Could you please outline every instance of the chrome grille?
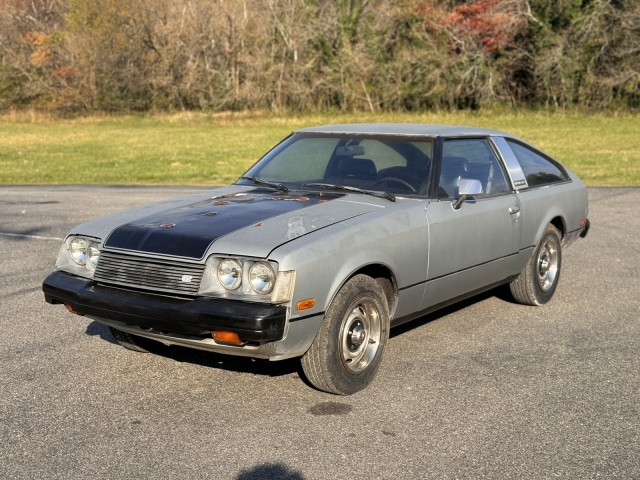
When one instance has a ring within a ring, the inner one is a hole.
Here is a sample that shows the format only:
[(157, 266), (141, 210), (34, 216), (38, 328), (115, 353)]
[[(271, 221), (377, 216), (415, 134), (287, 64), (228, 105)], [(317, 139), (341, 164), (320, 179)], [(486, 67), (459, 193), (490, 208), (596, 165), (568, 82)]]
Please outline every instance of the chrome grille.
[(181, 261), (152, 259), (145, 257), (128, 254), (124, 254), (109, 252), (102, 252), (100, 256), (94, 277), (95, 282), (101, 283), (132, 287), (161, 292), (195, 296), (198, 291), (204, 271), (205, 266)]

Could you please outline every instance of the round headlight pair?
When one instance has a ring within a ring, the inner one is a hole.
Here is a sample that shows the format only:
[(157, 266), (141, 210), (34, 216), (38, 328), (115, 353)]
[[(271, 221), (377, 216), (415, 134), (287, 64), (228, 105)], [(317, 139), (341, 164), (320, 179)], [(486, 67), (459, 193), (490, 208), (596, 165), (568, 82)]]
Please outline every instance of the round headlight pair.
[[(261, 295), (270, 293), (273, 289), (275, 282), (276, 276), (272, 267), (267, 262), (256, 262), (250, 267), (248, 275), (248, 279), (251, 289), (256, 293)], [(217, 272), (218, 280), (225, 289), (230, 290), (237, 290), (242, 284), (243, 269), (242, 265), (239, 261), (232, 259), (222, 259), (218, 265)]]
[(72, 239), (69, 245), (69, 250), (71, 258), (77, 265), (86, 266), (90, 269), (95, 269), (97, 265), (100, 253), (98, 245), (83, 238), (79, 237)]

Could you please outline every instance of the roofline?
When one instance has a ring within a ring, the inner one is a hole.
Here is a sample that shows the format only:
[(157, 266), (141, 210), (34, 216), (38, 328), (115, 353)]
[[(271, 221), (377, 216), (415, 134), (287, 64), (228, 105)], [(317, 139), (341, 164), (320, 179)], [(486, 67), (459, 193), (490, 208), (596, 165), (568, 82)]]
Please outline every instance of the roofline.
[(302, 128), (294, 131), (294, 133), (314, 133), (337, 134), (374, 135), (407, 136), (444, 137), (456, 137), (499, 136), (511, 138), (518, 138), (502, 131), (477, 127), (436, 124), (392, 123), (355, 123), (353, 124), (338, 124), (326, 125)]

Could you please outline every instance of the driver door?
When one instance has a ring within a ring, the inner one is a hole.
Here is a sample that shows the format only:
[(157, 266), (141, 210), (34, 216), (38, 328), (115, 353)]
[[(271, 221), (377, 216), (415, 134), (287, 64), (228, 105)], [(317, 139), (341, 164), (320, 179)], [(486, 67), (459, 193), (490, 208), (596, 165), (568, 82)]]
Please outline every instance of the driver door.
[[(518, 196), (509, 185), (505, 171), (486, 138), (471, 139), (453, 139), (444, 141), (439, 181), (439, 199), (428, 204), (426, 211), (429, 228), (429, 264), (422, 308), (427, 308), (498, 282), (515, 273), (521, 226)], [(459, 185), (470, 182), (460, 182), (461, 179), (479, 181), (482, 189), (480, 194), (470, 196), (455, 209), (455, 200), (460, 197)]]

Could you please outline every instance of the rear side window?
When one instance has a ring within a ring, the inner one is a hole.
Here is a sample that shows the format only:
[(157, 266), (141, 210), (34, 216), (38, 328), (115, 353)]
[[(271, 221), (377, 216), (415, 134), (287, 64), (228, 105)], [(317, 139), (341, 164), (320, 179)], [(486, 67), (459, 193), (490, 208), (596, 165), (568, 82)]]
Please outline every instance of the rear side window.
[(569, 176), (561, 165), (553, 160), (538, 153), (517, 142), (507, 139), (508, 143), (519, 163), (525, 175), (529, 187), (540, 186), (555, 183), (569, 181)]

